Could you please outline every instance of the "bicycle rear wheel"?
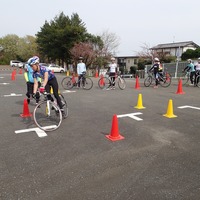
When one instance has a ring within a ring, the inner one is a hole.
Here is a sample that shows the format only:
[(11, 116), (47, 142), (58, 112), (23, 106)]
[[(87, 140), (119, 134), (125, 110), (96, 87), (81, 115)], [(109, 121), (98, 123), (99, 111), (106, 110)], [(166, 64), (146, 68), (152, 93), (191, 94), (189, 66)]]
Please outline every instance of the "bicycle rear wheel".
[(57, 105), (55, 103), (48, 100), (49, 101), (43, 101), (38, 104), (35, 108), (33, 114), (33, 118), (36, 125), (41, 129), (45, 131), (53, 131), (59, 128), (61, 124), (62, 120), (62, 115), (61, 111)]
[(74, 87), (73, 86), (72, 78), (70, 77), (66, 77), (64, 78), (63, 78), (61, 83), (62, 87), (66, 90), (69, 90)]
[(149, 77), (146, 77), (144, 81), (144, 85), (145, 87), (149, 87), (151, 85), (152, 81), (152, 77), (151, 76), (147, 76)]
[(60, 96), (63, 107), (63, 113), (62, 114), (63, 118), (67, 118), (68, 116), (68, 106), (66, 101), (63, 95), (61, 94), (58, 95)]
[(85, 77), (83, 82), (83, 79), (82, 78), (81, 83), (81, 84), (83, 88), (83, 89), (88, 90), (90, 90), (93, 86), (93, 82), (91, 78), (87, 77)]
[(171, 76), (168, 72), (165, 76), (161, 77), (160, 84), (162, 87), (166, 87), (170, 86), (171, 82)]
[(110, 80), (106, 77), (101, 77), (98, 82), (98, 85), (100, 89), (105, 89), (109, 88), (111, 84), (110, 85)]
[(126, 83), (124, 78), (120, 77), (119, 77), (118, 81), (118, 85), (121, 90), (124, 90), (126, 87)]

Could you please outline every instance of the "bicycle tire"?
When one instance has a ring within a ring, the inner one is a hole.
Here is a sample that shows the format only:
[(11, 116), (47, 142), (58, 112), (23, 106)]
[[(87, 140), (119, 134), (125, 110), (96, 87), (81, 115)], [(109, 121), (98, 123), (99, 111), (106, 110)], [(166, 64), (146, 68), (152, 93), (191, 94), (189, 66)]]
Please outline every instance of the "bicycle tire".
[(196, 85), (199, 89), (200, 87), (200, 76), (199, 74), (196, 78)]
[[(54, 102), (50, 101), (43, 101), (36, 106), (33, 112), (33, 118), (36, 125), (41, 129), (48, 132), (53, 131), (59, 128), (61, 124), (62, 120), (62, 114), (60, 109)], [(47, 105), (48, 102), (49, 102), (49, 106), (50, 110), (48, 110)]]
[(147, 76), (149, 77), (146, 77), (144, 81), (144, 85), (145, 87), (149, 87), (152, 83), (152, 76)]
[(84, 82), (82, 78), (81, 83), (81, 85), (84, 90), (90, 90), (93, 86), (93, 82), (91, 78), (87, 77), (83, 78), (85, 79)]
[(61, 102), (63, 107), (61, 108), (63, 108), (63, 112), (62, 115), (64, 119), (68, 117), (68, 106), (67, 102), (62, 94), (59, 94), (60, 98), (61, 98)]
[(118, 87), (122, 90), (124, 90), (126, 87), (126, 82), (124, 78), (120, 77), (119, 76), (118, 83)]
[(111, 84), (109, 78), (105, 77), (101, 77), (98, 82), (98, 85), (100, 89), (105, 89), (109, 88)]
[(189, 81), (190, 77), (189, 79), (189, 74), (184, 72), (180, 74), (182, 75), (178, 76), (180, 77), (178, 78), (182, 80), (182, 85), (186, 85)]
[(72, 89), (74, 85), (73, 86), (72, 78), (70, 77), (66, 77), (62, 79), (61, 83), (62, 87), (66, 90), (68, 90)]
[(163, 87), (169, 87), (171, 84), (171, 76), (169, 73), (165, 76), (160, 78), (162, 78), (162, 80), (160, 80), (160, 85)]

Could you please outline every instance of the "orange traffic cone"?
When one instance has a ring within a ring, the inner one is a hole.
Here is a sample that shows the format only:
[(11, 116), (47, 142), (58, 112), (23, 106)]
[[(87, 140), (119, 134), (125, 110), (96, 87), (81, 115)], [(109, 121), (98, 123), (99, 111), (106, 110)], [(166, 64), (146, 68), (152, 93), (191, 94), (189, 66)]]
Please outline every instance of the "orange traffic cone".
[(95, 78), (98, 78), (98, 71), (96, 69)]
[(139, 81), (138, 76), (136, 78), (135, 89), (140, 89)]
[(124, 137), (120, 135), (118, 128), (118, 121), (116, 113), (114, 116), (113, 114), (112, 126), (110, 135), (106, 135), (107, 138), (113, 141), (121, 140), (125, 138)]
[(178, 88), (176, 94), (185, 94), (185, 92), (183, 92), (182, 85), (182, 79), (179, 79)]
[(11, 80), (15, 80), (15, 73), (14, 70), (11, 74)]
[(101, 75), (100, 84), (102, 86), (106, 85), (105, 84), (103, 75)]
[(32, 115), (29, 111), (27, 99), (24, 99), (23, 112), (23, 113), (19, 115), (22, 117), (31, 117)]
[(16, 75), (16, 69), (14, 69), (13, 72), (14, 75)]
[(22, 74), (22, 69), (20, 67), (19, 74)]

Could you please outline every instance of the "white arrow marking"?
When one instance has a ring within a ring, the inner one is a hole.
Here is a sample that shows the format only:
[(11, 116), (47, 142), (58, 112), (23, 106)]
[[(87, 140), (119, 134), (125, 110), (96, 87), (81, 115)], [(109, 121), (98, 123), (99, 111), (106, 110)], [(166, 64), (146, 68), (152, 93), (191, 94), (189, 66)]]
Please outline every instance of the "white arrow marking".
[(7, 85), (11, 83), (9, 83), (0, 83), (2, 85)]
[(127, 117), (129, 117), (133, 119), (139, 121), (141, 121), (144, 120), (134, 115), (139, 115), (143, 113), (139, 112), (135, 112), (137, 113), (133, 113), (121, 115), (117, 115), (118, 118)]
[(200, 110), (200, 108), (198, 107), (189, 106), (185, 105), (187, 106), (183, 106), (177, 107), (181, 109), (186, 108), (190, 108), (198, 110)]
[(22, 96), (22, 94), (18, 94), (12, 93), (9, 95), (4, 95), (5, 97), (14, 96)]
[(31, 129), (27, 129), (19, 130), (15, 131), (16, 134), (20, 133), (24, 133), (31, 132), (35, 131), (39, 138), (40, 137), (43, 138), (41, 137), (46, 137), (47, 135), (44, 131), (38, 128), (29, 128)]
[(66, 90), (62, 92), (65, 93), (72, 93), (77, 91), (71, 90)]

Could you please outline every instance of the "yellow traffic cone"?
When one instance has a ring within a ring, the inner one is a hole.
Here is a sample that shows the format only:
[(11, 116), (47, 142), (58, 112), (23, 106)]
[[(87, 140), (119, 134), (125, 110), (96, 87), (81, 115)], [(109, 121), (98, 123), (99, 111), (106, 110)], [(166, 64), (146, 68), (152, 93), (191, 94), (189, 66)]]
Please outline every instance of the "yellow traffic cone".
[(50, 94), (53, 94), (53, 88), (51, 86), (50, 90)]
[(173, 103), (171, 98), (168, 103), (167, 113), (162, 116), (164, 116), (169, 118), (173, 118), (177, 117), (177, 116), (173, 114)]
[(138, 97), (138, 101), (137, 106), (133, 107), (135, 108), (140, 109), (145, 109), (144, 105), (143, 107), (142, 98), (142, 94), (139, 94)]

